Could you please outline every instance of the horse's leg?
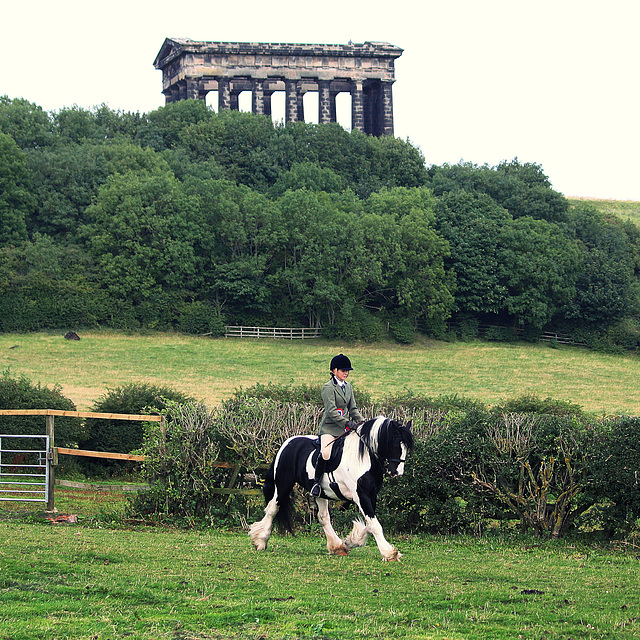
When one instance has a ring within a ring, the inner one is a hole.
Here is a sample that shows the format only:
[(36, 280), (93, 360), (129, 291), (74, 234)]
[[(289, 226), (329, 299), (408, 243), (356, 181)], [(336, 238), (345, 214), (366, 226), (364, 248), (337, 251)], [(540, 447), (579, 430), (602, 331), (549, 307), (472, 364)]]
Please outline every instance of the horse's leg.
[(399, 560), (402, 554), (391, 544), (386, 539), (381, 525), (375, 514), (375, 497), (371, 499), (370, 492), (365, 491), (363, 487), (359, 486), (354, 497), (356, 504), (364, 517), (366, 527), (365, 530), (372, 534), (375, 539), (380, 552), (384, 561), (394, 561)]
[(370, 532), (365, 523), (361, 520), (353, 520), (353, 527), (350, 533), (344, 541), (344, 546), (349, 550), (358, 547), (362, 547), (366, 545)]
[(249, 535), (254, 546), (259, 551), (266, 550), (273, 526), (273, 521), (279, 509), (277, 502), (277, 496), (274, 496), (269, 502), (265, 508), (265, 515), (263, 519), (252, 524), (249, 529)]
[(384, 561), (397, 561), (403, 556), (394, 546), (387, 541), (384, 535), (382, 527), (377, 517), (370, 518), (365, 516), (366, 527), (374, 537), (378, 546), (380, 552)]
[(328, 500), (323, 498), (316, 498), (316, 500), (318, 507), (317, 517), (322, 527), (327, 540), (327, 547), (330, 554), (343, 556), (348, 555), (348, 550), (344, 545), (342, 541), (337, 535), (332, 526), (329, 514)]

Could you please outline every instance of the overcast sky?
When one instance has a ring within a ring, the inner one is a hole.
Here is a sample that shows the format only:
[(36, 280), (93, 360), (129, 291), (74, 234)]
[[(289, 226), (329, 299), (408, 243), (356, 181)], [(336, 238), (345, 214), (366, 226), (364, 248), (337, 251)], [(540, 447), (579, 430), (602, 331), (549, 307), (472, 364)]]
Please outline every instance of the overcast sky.
[(30, 0), (3, 7), (0, 30), (5, 51), (0, 72), (0, 95), (25, 98), (50, 111), (74, 105), (89, 108), (104, 103), (116, 110), (148, 112), (164, 104), (160, 73), (152, 64), (166, 36), (213, 41), (345, 44), (349, 42), (386, 41), (405, 50), (396, 63), (396, 80), (393, 91), (396, 136), (409, 140), (421, 149), (428, 165), (463, 161), (492, 165), (512, 159), (540, 164), (555, 188), (567, 196), (640, 201), (640, 128), (639, 121), (640, 7), (639, 0), (524, 0), (329, 0), (304, 4), (280, 0), (191, 0), (183, 3), (175, 0), (44, 1)]

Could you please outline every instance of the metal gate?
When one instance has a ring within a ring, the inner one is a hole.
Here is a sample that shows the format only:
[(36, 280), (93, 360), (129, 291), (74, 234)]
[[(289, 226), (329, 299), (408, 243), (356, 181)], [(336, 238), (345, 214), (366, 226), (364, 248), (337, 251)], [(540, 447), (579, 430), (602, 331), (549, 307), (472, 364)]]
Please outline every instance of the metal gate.
[[(49, 435), (0, 435), (0, 501), (9, 501), (48, 502), (50, 485), (49, 481), (50, 467), (49, 461), (50, 441)], [(42, 441), (41, 449), (27, 449), (25, 440), (36, 439)]]

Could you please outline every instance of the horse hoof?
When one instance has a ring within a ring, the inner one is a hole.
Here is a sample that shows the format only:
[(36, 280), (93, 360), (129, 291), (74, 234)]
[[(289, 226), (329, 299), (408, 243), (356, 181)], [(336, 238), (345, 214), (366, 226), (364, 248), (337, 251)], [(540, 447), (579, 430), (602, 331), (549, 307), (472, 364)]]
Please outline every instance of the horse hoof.
[(342, 547), (337, 547), (339, 548), (334, 549), (331, 551), (331, 555), (342, 556), (349, 556), (348, 551), (346, 548)]

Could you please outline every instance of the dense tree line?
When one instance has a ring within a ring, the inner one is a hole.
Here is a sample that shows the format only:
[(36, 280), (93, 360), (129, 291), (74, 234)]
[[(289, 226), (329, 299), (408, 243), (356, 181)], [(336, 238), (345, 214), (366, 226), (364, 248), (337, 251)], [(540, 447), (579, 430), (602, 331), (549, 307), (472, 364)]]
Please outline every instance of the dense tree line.
[(88, 111), (74, 106), (49, 114), (30, 101), (0, 97), (0, 331), (104, 325), (119, 328), (175, 328), (198, 333), (217, 332), (224, 323), (323, 327), (331, 334), (345, 338), (375, 340), (389, 326), (398, 339), (409, 340), (415, 328), (442, 337), (450, 322), (514, 325), (530, 336), (549, 327), (591, 332), (623, 326), (628, 345), (634, 347), (640, 261), (639, 229), (585, 205), (574, 207), (552, 187), (540, 166), (515, 160), (493, 167), (464, 164), (426, 167), (422, 153), (407, 141), (346, 131), (336, 124), (273, 124), (269, 118), (241, 112), (215, 113), (200, 101), (180, 101), (144, 115), (112, 111), (104, 105)]

